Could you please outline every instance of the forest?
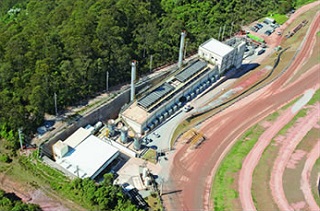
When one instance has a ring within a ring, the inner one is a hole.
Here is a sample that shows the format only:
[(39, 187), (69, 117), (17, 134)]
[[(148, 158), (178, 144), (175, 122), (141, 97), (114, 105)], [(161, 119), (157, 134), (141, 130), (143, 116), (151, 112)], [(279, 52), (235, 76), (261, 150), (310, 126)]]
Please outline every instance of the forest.
[(22, 202), (21, 199), (14, 194), (12, 193), (5, 193), (4, 191), (0, 189), (0, 210), (5, 210), (10, 211), (8, 210), (17, 211), (41, 211), (41, 209), (38, 205), (34, 204), (27, 204)]
[[(18, 128), (23, 128), (25, 134), (31, 134), (35, 128), (43, 123), (45, 113), (54, 113), (54, 102), (53, 97), (56, 92), (58, 99), (59, 110), (85, 99), (105, 90), (106, 78), (106, 72), (109, 72), (109, 86), (125, 82), (130, 79), (130, 62), (133, 58), (138, 61), (138, 75), (146, 74), (149, 70), (151, 55), (153, 59), (153, 67), (177, 60), (180, 36), (182, 29), (187, 31), (187, 55), (195, 53), (199, 44), (211, 37), (217, 37), (220, 26), (226, 26), (226, 32), (238, 30), (241, 24), (245, 24), (265, 16), (271, 12), (283, 14), (295, 7), (300, 0), (129, 0), (0, 0), (0, 133), (2, 138), (16, 137)], [(225, 37), (231, 34), (225, 32)]]

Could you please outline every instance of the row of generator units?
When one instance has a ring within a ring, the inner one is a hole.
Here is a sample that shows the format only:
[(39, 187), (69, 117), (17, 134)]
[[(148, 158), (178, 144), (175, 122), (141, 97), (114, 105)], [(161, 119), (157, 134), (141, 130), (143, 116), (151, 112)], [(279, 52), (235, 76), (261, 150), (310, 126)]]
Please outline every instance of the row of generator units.
[(148, 133), (158, 126), (161, 123), (176, 112), (177, 111), (184, 106), (185, 103), (194, 99), (201, 93), (209, 87), (212, 83), (216, 82), (219, 78), (219, 76), (214, 77), (214, 75), (207, 80), (204, 82), (203, 82), (189, 92), (185, 92), (184, 96), (186, 100), (185, 102), (177, 102), (172, 106), (168, 109), (165, 110), (162, 114), (155, 118), (152, 122), (148, 124), (146, 128), (144, 128), (144, 132), (147, 133)]

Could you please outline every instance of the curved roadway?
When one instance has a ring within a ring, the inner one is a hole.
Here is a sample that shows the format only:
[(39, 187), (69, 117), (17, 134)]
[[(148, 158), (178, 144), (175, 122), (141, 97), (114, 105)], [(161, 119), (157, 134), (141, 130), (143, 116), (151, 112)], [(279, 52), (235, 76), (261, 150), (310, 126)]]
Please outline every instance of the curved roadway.
[(246, 130), (252, 125), (290, 101), (294, 98), (302, 94), (305, 90), (317, 87), (319, 84), (319, 78), (314, 76), (318, 74), (318, 68), (312, 68), (301, 76), (293, 83), (285, 87), (282, 85), (289, 81), (291, 76), (299, 65), (303, 63), (304, 56), (312, 49), (311, 41), (314, 36), (319, 25), (319, 16), (317, 16), (317, 20), (313, 22), (307, 38), (304, 43), (303, 47), (293, 63), (280, 78), (271, 84), (231, 106), (204, 123), (201, 130), (207, 138), (200, 148), (190, 152), (187, 145), (181, 147), (177, 152), (174, 158), (170, 176), (164, 185), (164, 193), (163, 197), (165, 205), (168, 210), (207, 210), (211, 207), (208, 198), (213, 170), (217, 168), (218, 163), (221, 159), (221, 155), (224, 154), (234, 141)]
[(317, 159), (320, 158), (320, 151), (319, 153), (320, 145), (320, 140), (318, 140), (314, 147), (311, 151), (307, 156), (307, 159), (304, 166), (301, 176), (301, 182), (300, 180), (301, 186), (301, 190), (303, 191), (305, 199), (310, 208), (310, 210), (320, 210), (320, 209), (313, 196), (312, 193), (310, 185), (310, 177), (312, 169), (313, 168), (315, 164)]

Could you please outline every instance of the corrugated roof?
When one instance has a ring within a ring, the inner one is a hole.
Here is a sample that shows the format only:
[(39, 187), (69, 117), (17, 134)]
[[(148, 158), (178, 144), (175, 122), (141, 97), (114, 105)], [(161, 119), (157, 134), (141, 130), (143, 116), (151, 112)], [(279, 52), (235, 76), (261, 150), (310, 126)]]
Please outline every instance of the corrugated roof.
[(90, 135), (91, 133), (90, 131), (85, 129), (81, 127), (76, 131), (64, 141), (64, 143), (73, 148), (74, 148), (78, 145)]
[(206, 62), (199, 60), (198, 61), (194, 63), (175, 76), (175, 78), (181, 82), (185, 82), (186, 81), (190, 78), (195, 74), (201, 70), (205, 67), (207, 66), (207, 62)]
[(147, 109), (154, 104), (163, 97), (171, 91), (174, 90), (174, 87), (171, 85), (167, 83), (165, 83), (161, 85), (161, 86), (154, 90), (146, 96), (139, 100), (138, 103), (141, 106)]

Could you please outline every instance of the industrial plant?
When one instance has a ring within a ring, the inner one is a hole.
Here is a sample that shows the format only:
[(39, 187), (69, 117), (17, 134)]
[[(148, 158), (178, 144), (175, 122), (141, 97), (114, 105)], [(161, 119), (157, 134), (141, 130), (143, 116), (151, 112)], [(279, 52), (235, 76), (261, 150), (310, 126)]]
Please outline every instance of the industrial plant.
[(178, 68), (173, 71), (157, 85), (150, 89), (136, 100), (136, 73), (137, 63), (134, 59), (131, 63), (131, 77), (130, 102), (120, 114), (118, 119), (108, 119), (106, 126), (100, 121), (93, 126), (87, 125), (79, 128), (64, 140), (59, 140), (52, 144), (52, 156), (55, 161), (56, 167), (61, 170), (67, 175), (82, 178), (89, 178), (94, 179), (122, 154), (132, 157), (138, 157), (146, 151), (147, 147), (143, 146), (143, 137), (149, 133), (193, 99), (197, 98), (201, 93), (215, 83), (228, 71), (235, 71), (240, 68), (245, 49), (245, 42), (240, 39), (232, 39), (224, 43), (212, 38), (200, 45), (198, 51), (198, 56), (192, 60), (187, 65), (183, 61), (184, 44), (186, 33), (182, 31), (181, 35), (179, 55)]
[(181, 32), (181, 42), (179, 54), (179, 60), (178, 64), (179, 70), (177, 71), (157, 86), (152, 89), (139, 99), (134, 100), (134, 83), (133, 85), (136, 70), (136, 66), (134, 62), (132, 64), (131, 105), (120, 114), (123, 121), (136, 133), (144, 134), (149, 132), (159, 125), (162, 122), (173, 114), (187, 102), (193, 99), (215, 82), (229, 70), (240, 68), (245, 50), (245, 42), (233, 39), (224, 43), (212, 38), (201, 45), (200, 46), (198, 52), (198, 58), (193, 61), (188, 65), (183, 67), (183, 58), (182, 54), (184, 46), (185, 33)]

